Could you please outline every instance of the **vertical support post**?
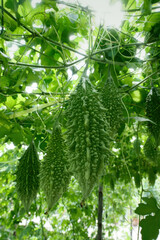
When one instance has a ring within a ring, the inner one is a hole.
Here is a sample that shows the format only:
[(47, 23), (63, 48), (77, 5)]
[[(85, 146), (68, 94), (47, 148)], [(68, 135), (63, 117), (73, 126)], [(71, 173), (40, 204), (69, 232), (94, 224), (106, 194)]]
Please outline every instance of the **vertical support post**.
[(97, 240), (102, 240), (102, 231), (103, 223), (102, 225), (103, 213), (103, 185), (101, 184), (99, 185), (99, 189), (98, 204), (98, 227)]
[(132, 240), (132, 222), (133, 224), (132, 217), (132, 207), (130, 205), (130, 240)]

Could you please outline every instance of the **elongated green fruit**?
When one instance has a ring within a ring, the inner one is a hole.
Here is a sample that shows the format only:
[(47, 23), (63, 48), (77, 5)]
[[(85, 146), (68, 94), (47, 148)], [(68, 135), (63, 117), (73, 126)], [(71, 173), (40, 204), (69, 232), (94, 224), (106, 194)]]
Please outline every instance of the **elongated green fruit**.
[(148, 177), (149, 183), (153, 186), (154, 186), (157, 176), (157, 171), (153, 168), (151, 166), (148, 172)]
[(58, 125), (54, 127), (51, 137), (48, 143), (47, 152), (43, 162), (42, 161), (40, 172), (40, 184), (42, 189), (46, 196), (46, 200), (48, 205), (48, 209), (50, 209), (56, 204), (59, 199), (67, 189), (70, 179), (70, 175), (67, 171), (68, 166), (67, 163), (67, 155), (65, 151), (64, 140), (63, 141), (60, 125), (59, 127)]
[(150, 133), (154, 136), (156, 143), (157, 147), (160, 143), (160, 94), (157, 88), (153, 87), (152, 88), (149, 93), (146, 99), (146, 116), (153, 122), (148, 121), (148, 128)]
[(146, 157), (151, 164), (152, 162), (154, 166), (157, 162), (158, 150), (157, 150), (154, 138), (151, 136), (146, 140), (146, 142), (144, 146), (144, 153)]
[(110, 75), (106, 81), (106, 82), (101, 92), (101, 96), (103, 105), (106, 109), (107, 110), (106, 114), (107, 120), (111, 128), (111, 131), (113, 135), (116, 134), (120, 126), (123, 121), (123, 115), (124, 107), (122, 103), (121, 95), (118, 90), (118, 89), (115, 84), (113, 79)]
[(31, 142), (31, 143), (27, 149), (24, 154), (19, 161), (17, 168), (16, 177), (16, 185), (18, 197), (19, 197), (26, 210), (27, 211), (28, 211), (32, 202), (36, 197), (39, 187), (39, 173), (40, 163), (39, 161), (37, 151), (34, 142)]
[(105, 165), (109, 159), (110, 154), (109, 147), (109, 143), (110, 139), (109, 134), (109, 126), (106, 120), (106, 110), (103, 106), (100, 99), (99, 94), (94, 87), (87, 78), (82, 77), (75, 91), (70, 97), (67, 110), (66, 109), (67, 125), (68, 130), (67, 133), (67, 144), (69, 149), (70, 155), (70, 168), (73, 174), (78, 181), (81, 188), (84, 200), (86, 199), (91, 192), (97, 182), (99, 178), (103, 173)]
[(141, 184), (141, 176), (137, 171), (134, 176), (134, 179), (136, 187), (139, 188)]
[(133, 143), (134, 150), (137, 157), (139, 157), (141, 150), (140, 143), (141, 145), (141, 143), (137, 137)]

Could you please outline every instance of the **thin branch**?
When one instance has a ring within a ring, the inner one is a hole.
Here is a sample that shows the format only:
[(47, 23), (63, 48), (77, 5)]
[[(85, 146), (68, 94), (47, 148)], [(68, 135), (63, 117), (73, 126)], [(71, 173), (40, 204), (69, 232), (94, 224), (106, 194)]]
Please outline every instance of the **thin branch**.
[[(15, 62), (17, 63), (11, 62), (9, 60), (8, 64), (11, 65), (26, 67), (36, 68), (47, 69), (54, 69), (52, 68), (57, 69), (62, 69), (67, 68), (76, 64), (77, 63), (82, 61), (86, 59), (87, 57), (88, 56), (84, 57), (69, 64), (65, 64), (61, 66), (52, 66), (42, 65), (30, 64), (18, 62)], [(3, 61), (0, 61), (0, 63), (3, 63)]]
[(103, 186), (104, 185), (100, 184), (99, 189), (98, 205), (98, 227), (97, 240), (102, 240), (102, 228), (103, 224), (102, 226), (103, 212)]
[[(31, 46), (22, 44), (14, 40), (10, 40), (14, 42), (12, 43), (19, 45), (19, 47), (24, 47), (30, 49), (39, 54), (42, 56), (44, 56), (52, 60), (53, 62), (53, 59), (49, 56), (45, 54), (40, 51), (39, 51), (32, 47)], [(63, 67), (63, 63), (57, 60), (56, 59), (56, 63), (61, 64)], [(32, 36), (31, 34), (30, 36)]]
[[(11, 18), (15, 21), (19, 23), (19, 25), (20, 25), (26, 30), (32, 34), (33, 34), (32, 30), (31, 30), (18, 20), (9, 12), (5, 9), (3, 11)], [(1, 9), (2, 9), (1, 5), (0, 8)]]
[(38, 37), (38, 36), (42, 38), (51, 43), (55, 44), (56, 46), (63, 47), (65, 49), (69, 50), (82, 56), (85, 56), (86, 58), (87, 55), (78, 51), (77, 50), (63, 44), (53, 40), (49, 39), (49, 38), (42, 35), (38, 32), (36, 30), (36, 37)]
[(150, 45), (158, 42), (156, 41), (149, 43), (142, 42), (140, 43), (133, 43), (118, 45), (109, 47), (102, 49), (99, 50), (91, 54), (91, 57), (93, 57), (93, 56), (107, 51), (110, 50), (117, 48), (125, 47), (134, 46), (138, 46), (136, 47), (141, 46), (145, 46)]
[(132, 87), (128, 90), (125, 92), (129, 92), (135, 88), (143, 83), (148, 79), (154, 75), (160, 72), (158, 69), (157, 71), (156, 71), (148, 76), (140, 82)]
[(91, 12), (91, 9), (90, 11), (88, 7), (83, 7), (79, 4), (68, 3), (63, 1), (56, 0), (56, 3), (61, 4), (62, 4), (71, 8), (77, 9), (81, 9), (79, 10), (86, 12)]
[[(137, 12), (141, 11), (141, 8), (138, 8), (134, 9), (122, 10), (124, 12)], [(160, 7), (158, 6), (156, 7), (152, 7), (152, 10), (159, 9)]]
[(25, 115), (25, 116), (29, 114), (30, 113), (46, 108), (50, 106), (54, 106), (54, 108), (57, 108), (57, 103), (55, 101), (51, 101), (51, 102), (35, 106), (36, 107), (29, 108), (29, 109), (17, 112), (13, 112), (9, 115), (8, 116), (9, 119), (12, 119), (23, 116)]
[(1, 0), (1, 6), (2, 4), (1, 8), (1, 12), (2, 16), (1, 21), (1, 30), (0, 35), (2, 35), (4, 31), (4, 13), (3, 15), (4, 9), (4, 2), (5, 1)]
[(95, 57), (90, 57), (90, 59), (91, 59), (98, 62), (106, 64), (109, 63), (110, 64), (114, 64), (122, 66), (126, 65), (126, 62), (117, 62), (112, 60), (106, 59), (108, 58), (103, 59), (93, 58)]
[(4, 92), (0, 92), (0, 95), (7, 97), (9, 96), (13, 96), (19, 94), (34, 95), (46, 96), (59, 95), (69, 95), (69, 93), (65, 93), (55, 92), (35, 92), (29, 93), (22, 91), (17, 91), (13, 92), (8, 92), (10, 93)]

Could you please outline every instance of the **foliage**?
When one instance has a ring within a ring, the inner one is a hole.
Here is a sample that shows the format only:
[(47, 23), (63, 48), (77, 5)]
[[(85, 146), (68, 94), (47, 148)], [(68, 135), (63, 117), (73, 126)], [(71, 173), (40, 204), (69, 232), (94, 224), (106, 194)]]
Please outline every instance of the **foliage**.
[[(101, 111), (98, 110), (99, 97), (92, 99), (92, 94), (87, 92), (86, 103), (91, 99), (92, 110), (89, 114), (89, 123), (92, 129), (94, 121), (91, 116), (95, 109), (98, 120), (96, 127), (99, 139), (103, 138), (98, 129), (102, 128), (102, 112), (107, 110), (105, 120), (114, 117), (114, 121), (109, 122), (113, 135), (107, 130), (110, 138), (107, 146), (113, 154), (109, 154), (108, 158), (101, 173), (104, 187), (104, 212), (108, 216), (103, 218), (104, 234), (107, 239), (112, 239), (113, 232), (117, 227), (117, 223), (122, 220), (126, 208), (130, 205), (135, 206), (137, 192), (145, 188), (144, 183), (148, 178), (150, 185), (154, 186), (160, 172), (159, 145), (159, 112), (160, 42), (160, 14), (158, 0), (139, 1), (125, 0), (121, 1), (125, 19), (119, 29), (109, 26), (95, 25), (93, 12), (89, 8), (63, 1), (41, 1), (34, 6), (32, 0), (3, 0), (0, 7), (1, 30), (0, 37), (0, 202), (2, 207), (0, 211), (0, 238), (5, 239), (68, 239), (83, 240), (96, 238), (97, 201), (98, 177), (94, 183), (95, 187), (84, 203), (79, 183), (87, 186), (88, 177), (79, 177), (80, 172), (72, 174), (71, 180), (68, 189), (48, 213), (44, 194), (40, 189), (27, 214), (19, 201), (16, 190), (16, 175), (18, 160), (22, 158), (23, 154), (33, 139), (41, 161), (46, 159), (47, 145), (51, 137), (54, 122), (57, 117), (62, 129), (62, 136), (67, 144), (68, 139), (67, 132), (70, 128), (70, 140), (79, 141), (79, 134), (74, 138), (79, 130), (77, 113), (70, 107), (69, 117), (66, 114), (70, 100), (77, 98), (76, 92), (86, 65), (88, 66), (85, 78), (93, 87), (95, 95), (103, 91), (105, 99), (109, 94), (116, 95), (110, 100), (115, 100), (113, 107), (118, 112), (112, 112), (107, 105), (101, 106)], [(150, 222), (159, 221), (159, 208), (154, 198), (143, 198), (144, 203), (140, 203), (136, 211), (140, 215), (148, 215), (140, 223), (143, 239), (147, 235), (151, 239), (157, 237), (159, 225), (154, 224), (149, 236)], [(113, 78), (113, 85), (110, 91), (104, 88), (108, 80)], [(89, 153), (87, 143), (90, 139), (93, 146), (93, 136), (84, 143), (85, 153), (89, 157)], [(81, 129), (84, 134), (84, 121), (81, 110), (80, 117), (82, 122)], [(90, 164), (83, 167), (90, 177)], [(155, 88), (157, 100), (151, 102)], [(69, 159), (73, 159), (73, 154), (70, 150)], [(76, 108), (82, 110), (81, 102)], [(99, 155), (100, 149), (98, 143), (96, 147)], [(77, 152), (82, 155), (81, 146)], [(80, 156), (78, 164), (83, 159)], [(75, 122), (75, 128), (71, 125)], [(86, 127), (88, 121), (86, 116)], [(119, 120), (115, 120), (116, 115)]]
[(143, 216), (147, 215), (145, 218), (140, 221), (140, 225), (142, 228), (141, 232), (142, 234), (142, 240), (148, 240), (157, 239), (159, 232), (160, 227), (159, 220), (160, 214), (160, 210), (157, 205), (156, 199), (152, 197), (151, 198), (143, 197), (142, 200), (146, 203), (140, 203), (136, 210), (134, 211), (138, 214)]

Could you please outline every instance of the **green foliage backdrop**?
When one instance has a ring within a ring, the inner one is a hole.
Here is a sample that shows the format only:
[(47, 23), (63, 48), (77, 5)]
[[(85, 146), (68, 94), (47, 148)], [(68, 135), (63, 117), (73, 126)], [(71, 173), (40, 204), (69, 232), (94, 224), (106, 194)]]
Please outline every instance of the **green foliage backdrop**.
[[(63, 1), (43, 0), (34, 7), (31, 0), (2, 0), (0, 8), (1, 29), (0, 36), (0, 205), (0, 239), (7, 239), (66, 239), (80, 240), (95, 239), (97, 234), (98, 180), (92, 193), (84, 203), (80, 187), (76, 179), (72, 175), (68, 189), (60, 200), (53, 207), (51, 211), (47, 211), (47, 206), (43, 192), (39, 191), (27, 214), (18, 198), (16, 190), (16, 174), (18, 162), (33, 139), (41, 162), (46, 154), (48, 142), (52, 133), (54, 122), (58, 121), (62, 129), (62, 134), (66, 141), (66, 132), (69, 125), (65, 113), (68, 106), (68, 100), (78, 85), (87, 63), (88, 68), (86, 76), (99, 95), (104, 95), (105, 101), (104, 105), (108, 112), (107, 120), (112, 128), (110, 144), (110, 155), (104, 167), (103, 184), (104, 207), (103, 216), (103, 229), (104, 239), (113, 239), (113, 232), (117, 227), (117, 223), (124, 221), (123, 217), (130, 206), (136, 208), (135, 200), (138, 195), (141, 202), (136, 211), (137, 215), (148, 216), (140, 222), (142, 236), (143, 240), (157, 239), (160, 224), (153, 224), (151, 232), (149, 227), (150, 223), (159, 221), (160, 217), (158, 204), (151, 193), (146, 193), (147, 189), (154, 185), (160, 173), (160, 113), (159, 109), (160, 97), (159, 89), (160, 81), (160, 10), (159, 1), (153, 0), (122, 0), (124, 19), (119, 29), (102, 26), (96, 26), (93, 12), (89, 9), (78, 4), (70, 4)], [(109, 91), (104, 88), (110, 84), (109, 79), (113, 80)], [(110, 101), (114, 102), (113, 109)]]

